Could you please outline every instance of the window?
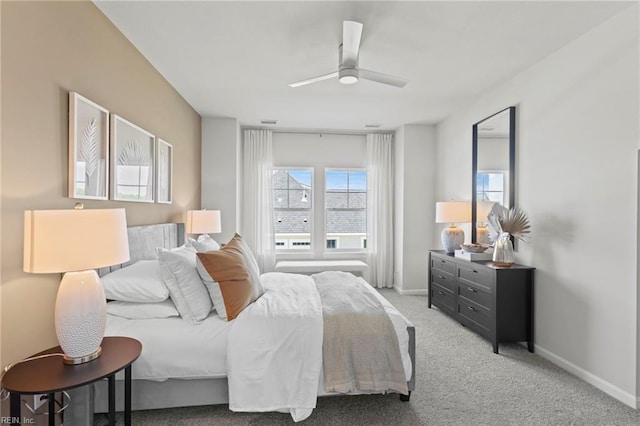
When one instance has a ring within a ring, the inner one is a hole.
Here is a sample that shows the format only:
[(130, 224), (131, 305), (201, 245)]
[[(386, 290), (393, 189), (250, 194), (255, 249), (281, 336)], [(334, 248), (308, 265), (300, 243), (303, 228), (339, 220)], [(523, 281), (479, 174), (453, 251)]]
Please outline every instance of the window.
[(363, 249), (362, 239), (366, 237), (366, 189), (366, 170), (338, 170), (328, 169), (325, 174), (325, 216), (327, 249)]
[(487, 201), (496, 202), (500, 204), (505, 205), (504, 197), (505, 193), (504, 185), (505, 179), (505, 172), (477, 172), (477, 202)]
[(274, 226), (276, 245), (276, 250), (311, 250), (312, 213), (312, 201), (313, 197), (312, 186), (312, 169), (274, 169), (272, 179), (274, 215)]

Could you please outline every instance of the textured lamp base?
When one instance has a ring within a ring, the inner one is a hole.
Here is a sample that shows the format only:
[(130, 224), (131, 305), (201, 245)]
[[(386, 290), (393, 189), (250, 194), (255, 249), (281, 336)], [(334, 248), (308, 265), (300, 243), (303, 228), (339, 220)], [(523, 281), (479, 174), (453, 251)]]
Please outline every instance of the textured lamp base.
[(79, 364), (88, 362), (100, 356), (101, 350), (100, 346), (103, 338), (106, 324), (106, 300), (103, 288), (94, 269), (85, 271), (67, 272), (63, 277), (57, 294), (55, 312), (55, 329), (58, 342), (65, 355), (64, 364)]
[(454, 224), (449, 227), (444, 229), (441, 234), (441, 238), (442, 244), (444, 248), (447, 253), (454, 253), (456, 250), (461, 248), (461, 246), (464, 242), (464, 231), (460, 228), (456, 227)]
[(85, 363), (96, 359), (102, 354), (102, 350), (100, 346), (96, 351), (91, 354), (85, 356), (77, 357), (70, 357), (65, 354), (63, 357), (63, 363), (69, 365), (75, 365)]
[(476, 233), (476, 243), (481, 244), (491, 244), (491, 241), (489, 237), (488, 227), (486, 226), (477, 226)]

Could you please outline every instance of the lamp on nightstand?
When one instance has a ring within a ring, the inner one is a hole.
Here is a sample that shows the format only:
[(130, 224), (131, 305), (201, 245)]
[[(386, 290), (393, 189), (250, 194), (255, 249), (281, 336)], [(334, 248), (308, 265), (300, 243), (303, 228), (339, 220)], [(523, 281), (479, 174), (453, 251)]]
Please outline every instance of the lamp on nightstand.
[(36, 273), (64, 273), (57, 294), (55, 309), (55, 328), (58, 341), (64, 353), (64, 364), (78, 364), (90, 361), (100, 356), (106, 321), (106, 301), (103, 288), (95, 269), (122, 263), (129, 261), (129, 248), (125, 213), (125, 209), (101, 209), (83, 210), (79, 203), (74, 210), (33, 210), (24, 212), (24, 251), (23, 268), (25, 272)]
[(471, 218), (470, 202), (460, 201), (448, 201), (446, 202), (436, 202), (436, 223), (450, 223), (450, 226), (444, 229), (441, 234), (441, 239), (444, 249), (449, 253), (453, 253), (456, 249), (460, 249), (460, 245), (464, 243), (464, 231), (460, 228), (456, 227), (455, 223), (470, 222)]
[(185, 232), (188, 234), (200, 234), (221, 233), (221, 216), (219, 210), (192, 210), (187, 211), (186, 226)]

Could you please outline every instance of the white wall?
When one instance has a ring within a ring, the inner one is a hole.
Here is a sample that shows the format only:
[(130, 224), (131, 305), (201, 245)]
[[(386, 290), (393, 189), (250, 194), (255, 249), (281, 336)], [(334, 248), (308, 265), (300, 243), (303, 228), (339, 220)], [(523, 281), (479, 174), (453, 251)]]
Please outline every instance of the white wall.
[(471, 177), (471, 127), (473, 123), (510, 105), (517, 105), (516, 166), (516, 204), (527, 213), (532, 223), (533, 239), (529, 244), (520, 244), (516, 260), (535, 267), (535, 342), (537, 352), (628, 404), (636, 405), (638, 367), (637, 224), (639, 117), (639, 77), (638, 5), (633, 5), (624, 12), (599, 26), (522, 73), (485, 94), (475, 103), (445, 120), (437, 127), (439, 174), (447, 177), (438, 181), (438, 196), (443, 197), (470, 197)]
[(221, 211), (222, 234), (212, 236), (222, 243), (230, 240), (236, 231), (240, 232), (239, 226), (237, 196), (239, 184), (238, 156), (239, 138), (239, 126), (236, 118), (202, 118), (201, 197), (201, 204), (202, 208)]
[(431, 244), (435, 230), (435, 207), (436, 155), (435, 130), (434, 126), (418, 125), (404, 125), (396, 131), (395, 146), (395, 175), (394, 248), (395, 268), (394, 287), (402, 294), (427, 294), (427, 265), (426, 257), (429, 249), (435, 248)]

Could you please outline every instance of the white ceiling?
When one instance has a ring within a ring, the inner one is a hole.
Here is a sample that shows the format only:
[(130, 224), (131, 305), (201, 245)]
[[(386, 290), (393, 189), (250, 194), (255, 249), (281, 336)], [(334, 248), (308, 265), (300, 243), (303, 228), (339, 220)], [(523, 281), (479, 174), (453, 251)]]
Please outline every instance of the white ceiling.
[[(277, 128), (363, 130), (366, 123), (381, 123), (381, 129), (393, 129), (403, 124), (436, 123), (489, 89), (530, 66), (629, 6), (631, 2), (595, 1), (577, 2), (494, 2), (472, 1), (409, 2), (399, 1), (320, 2), (116, 1), (95, 1), (102, 11), (202, 117), (235, 117), (245, 126), (258, 126), (263, 119), (277, 119)], [(407, 78), (410, 82), (402, 89), (363, 80), (351, 86), (343, 85), (333, 79), (297, 88), (288, 87), (289, 83), (336, 70), (344, 20), (354, 20), (364, 24), (360, 53), (360, 67)]]

